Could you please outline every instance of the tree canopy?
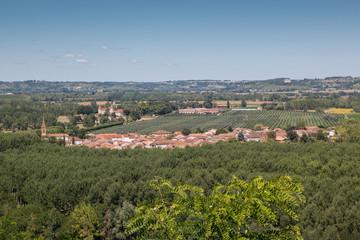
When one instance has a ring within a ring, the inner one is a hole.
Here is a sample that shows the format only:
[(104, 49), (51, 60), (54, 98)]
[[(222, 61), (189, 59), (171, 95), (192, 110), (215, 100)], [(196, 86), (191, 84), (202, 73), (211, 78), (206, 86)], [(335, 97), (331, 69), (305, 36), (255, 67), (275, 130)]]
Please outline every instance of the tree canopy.
[[(267, 181), (260, 177), (256, 177), (248, 183), (235, 177), (226, 185), (216, 185), (211, 194), (205, 195), (203, 189), (186, 184), (180, 184), (174, 185), (170, 182), (160, 178), (150, 181), (149, 186), (155, 189), (159, 196), (156, 200), (141, 206), (136, 209), (137, 214), (130, 221), (127, 227), (130, 234), (136, 232), (141, 239), (268, 239), (302, 239), (299, 228), (295, 223), (299, 218), (294, 208), (306, 200), (303, 195), (303, 186), (287, 176)], [(278, 211), (284, 212), (291, 220), (287, 224), (279, 223)]]

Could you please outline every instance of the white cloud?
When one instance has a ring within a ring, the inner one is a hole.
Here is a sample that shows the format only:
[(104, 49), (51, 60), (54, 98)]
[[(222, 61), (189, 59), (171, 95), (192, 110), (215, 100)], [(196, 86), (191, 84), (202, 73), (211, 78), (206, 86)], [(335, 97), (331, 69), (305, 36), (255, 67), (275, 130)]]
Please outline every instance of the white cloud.
[(66, 58), (75, 58), (75, 55), (73, 54), (65, 54), (61, 57)]
[(88, 63), (89, 61), (85, 59), (76, 59), (76, 62), (79, 63)]
[(102, 46), (102, 50), (106, 51), (107, 50), (110, 48), (106, 46)]
[(130, 62), (131, 63), (139, 63), (139, 61), (135, 59), (127, 59), (126, 61)]
[(166, 63), (161, 65), (166, 66), (172, 67), (177, 66), (178, 66), (178, 64), (170, 63)]

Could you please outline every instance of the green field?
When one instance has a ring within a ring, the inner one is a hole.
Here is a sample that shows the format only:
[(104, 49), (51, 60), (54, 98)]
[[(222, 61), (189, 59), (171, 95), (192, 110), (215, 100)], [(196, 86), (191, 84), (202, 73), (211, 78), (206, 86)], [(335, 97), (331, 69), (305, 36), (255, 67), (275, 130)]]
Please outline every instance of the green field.
[(283, 128), (294, 125), (299, 121), (304, 120), (308, 126), (324, 126), (326, 127), (338, 125), (338, 120), (344, 118), (344, 115), (340, 114), (333, 114), (293, 111), (278, 111), (274, 110), (264, 111), (254, 111), (249, 110), (245, 111), (229, 111), (220, 115), (184, 115), (176, 113), (170, 114), (151, 120), (134, 123), (123, 126), (119, 126), (98, 130), (93, 133), (147, 133), (162, 129), (170, 131), (180, 131), (186, 127), (194, 130), (199, 127), (204, 130), (208, 130), (214, 128), (219, 128), (231, 126), (234, 128), (237, 127), (252, 128), (258, 123), (273, 129), (277, 127)]

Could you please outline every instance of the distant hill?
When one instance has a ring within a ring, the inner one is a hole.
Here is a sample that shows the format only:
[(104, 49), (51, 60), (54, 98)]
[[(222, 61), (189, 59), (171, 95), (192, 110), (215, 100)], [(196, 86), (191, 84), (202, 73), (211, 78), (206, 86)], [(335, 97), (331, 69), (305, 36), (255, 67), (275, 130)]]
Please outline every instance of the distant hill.
[(94, 94), (118, 91), (125, 92), (235, 92), (239, 93), (262, 92), (284, 92), (307, 91), (317, 92), (326, 91), (360, 91), (360, 77), (355, 77), (347, 76), (345, 77), (328, 77), (324, 79), (312, 79), (294, 80), (286, 78), (281, 78), (266, 80), (250, 81), (244, 80), (240, 81), (224, 80), (182, 80), (159, 82), (68, 82), (57, 82), (33, 80), (10, 82), (0, 81), (0, 94), (11, 93), (81, 93)]

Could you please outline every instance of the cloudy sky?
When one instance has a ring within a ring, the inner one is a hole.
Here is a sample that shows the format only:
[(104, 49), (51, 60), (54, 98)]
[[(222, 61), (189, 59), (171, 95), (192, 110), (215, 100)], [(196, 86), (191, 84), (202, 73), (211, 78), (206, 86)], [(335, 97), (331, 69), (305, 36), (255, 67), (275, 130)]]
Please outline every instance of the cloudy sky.
[(82, 0), (0, 0), (0, 81), (11, 81), (35, 79), (53, 81), (154, 81), (200, 79), (254, 80), (281, 77), (288, 77), (296, 79), (344, 75), (360, 76), (360, 1), (354, 0), (305, 0), (299, 1), (259, 0)]

